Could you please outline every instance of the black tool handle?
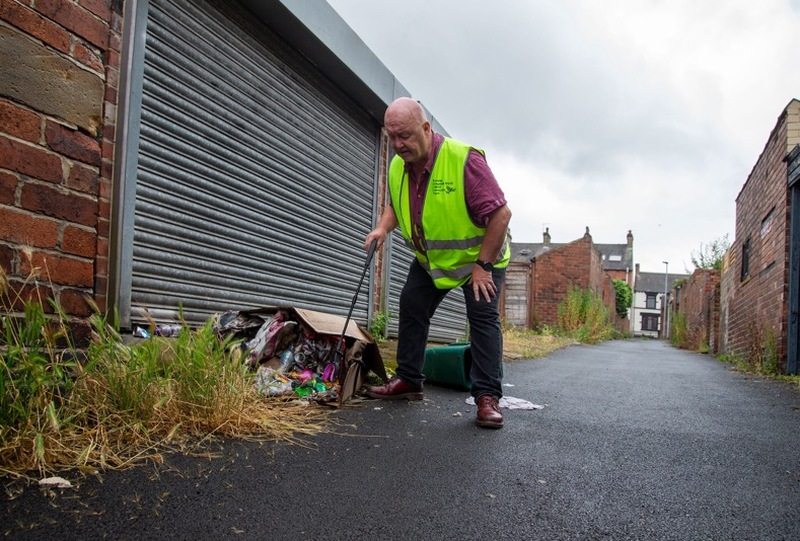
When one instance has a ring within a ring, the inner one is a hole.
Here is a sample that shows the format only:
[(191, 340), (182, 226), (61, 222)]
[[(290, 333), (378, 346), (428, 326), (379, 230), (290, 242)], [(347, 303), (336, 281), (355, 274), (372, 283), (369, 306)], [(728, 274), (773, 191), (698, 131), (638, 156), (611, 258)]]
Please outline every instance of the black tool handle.
[(364, 271), (365, 273), (372, 259), (377, 246), (377, 239), (373, 239), (368, 249), (366, 262)]
[(344, 373), (344, 354), (346, 349), (345, 344), (345, 334), (350, 320), (362, 285), (366, 274), (374, 254), (377, 244), (377, 239), (373, 239), (368, 249), (367, 256), (363, 271), (349, 310), (336, 350), (340, 356), (339, 363), (339, 373), (340, 383), (343, 383)]

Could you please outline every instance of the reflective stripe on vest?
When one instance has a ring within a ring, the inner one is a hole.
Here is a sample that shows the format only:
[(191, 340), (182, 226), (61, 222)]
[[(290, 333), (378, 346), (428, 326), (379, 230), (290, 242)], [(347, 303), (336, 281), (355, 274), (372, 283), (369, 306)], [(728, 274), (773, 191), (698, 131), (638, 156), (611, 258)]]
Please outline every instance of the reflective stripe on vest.
[[(479, 254), (486, 229), (478, 227), (472, 221), (468, 213), (464, 191), (464, 169), (471, 146), (445, 138), (437, 154), (426, 192), (422, 214), (425, 253), (418, 252), (412, 241), (409, 196), (409, 186), (403, 160), (398, 156), (393, 157), (389, 172), (389, 184), (393, 205), (401, 231), (407, 246), (415, 253), (417, 259), (429, 273), (438, 288), (445, 289), (457, 287), (467, 282), (471, 275), (473, 266)], [(496, 266), (501, 268), (507, 266), (510, 256), (510, 247), (506, 238), (501, 257)]]

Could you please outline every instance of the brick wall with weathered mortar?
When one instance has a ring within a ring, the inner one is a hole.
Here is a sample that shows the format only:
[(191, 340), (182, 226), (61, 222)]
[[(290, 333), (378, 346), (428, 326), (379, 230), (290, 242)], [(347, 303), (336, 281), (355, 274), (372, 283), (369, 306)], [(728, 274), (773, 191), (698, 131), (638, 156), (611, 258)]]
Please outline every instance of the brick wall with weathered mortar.
[(36, 295), (56, 300), (73, 319), (74, 330), (86, 337), (85, 318), (92, 312), (86, 298), (92, 298), (103, 308), (106, 304), (111, 183), (119, 74), (122, 1), (103, 0), (40, 0), (32, 1), (0, 0), (0, 93), (0, 264), (13, 291), (21, 291), (23, 300)]
[[(777, 355), (779, 367), (783, 368), (785, 361), (785, 340), (787, 328), (788, 263), (789, 245), (788, 227), (790, 216), (787, 183), (787, 166), (784, 160), (787, 154), (800, 140), (800, 102), (793, 100), (781, 114), (762, 152), (736, 200), (736, 239), (731, 249), (729, 275), (723, 277), (729, 280), (722, 289), (724, 295), (722, 312), (726, 353), (754, 363), (765, 355)], [(750, 239), (749, 274), (742, 280), (743, 244)]]
[[(391, 242), (391, 234), (381, 249), (376, 251), (374, 258), (374, 269), (375, 275), (372, 304), (373, 315), (384, 311), (388, 317), (390, 309), (388, 305), (388, 291), (385, 291), (383, 285), (388, 283), (388, 269), (385, 254)], [(377, 200), (377, 213), (379, 217), (388, 204), (388, 182), (387, 175), (389, 159), (389, 143), (386, 131), (382, 128), (380, 137)]]
[(591, 289), (597, 292), (602, 296), (605, 303), (613, 313), (615, 301), (611, 279), (602, 269), (602, 257), (599, 251), (594, 248), (591, 235), (587, 232), (582, 238), (549, 251), (537, 257), (533, 264), (532, 297), (533, 317), (533, 326), (544, 325), (554, 327), (558, 326), (558, 307), (567, 297), (570, 288)]
[[(685, 334), (679, 346), (688, 349), (699, 350), (711, 347), (711, 337), (717, 334), (718, 288), (720, 277), (719, 272), (712, 269), (695, 269), (691, 276), (681, 285), (679, 294), (680, 302), (678, 306), (678, 311), (685, 319)], [(676, 332), (676, 325), (673, 325), (673, 337)]]

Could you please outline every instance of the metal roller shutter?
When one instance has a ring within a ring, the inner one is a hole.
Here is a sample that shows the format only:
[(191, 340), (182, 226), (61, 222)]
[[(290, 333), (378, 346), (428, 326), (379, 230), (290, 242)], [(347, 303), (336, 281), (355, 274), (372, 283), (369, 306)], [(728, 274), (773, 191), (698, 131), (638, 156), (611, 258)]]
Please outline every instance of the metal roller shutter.
[[(188, 322), (200, 322), (219, 311), (266, 305), (291, 305), (346, 315), (364, 266), (363, 238), (372, 227), (379, 126), (309, 63), (236, 3), (176, 0), (151, 0), (149, 4), (137, 169), (131, 277), (131, 321), (143, 321), (145, 311), (159, 319), (175, 318), (180, 305)], [(369, 302), (367, 282), (352, 317), (366, 324)]]

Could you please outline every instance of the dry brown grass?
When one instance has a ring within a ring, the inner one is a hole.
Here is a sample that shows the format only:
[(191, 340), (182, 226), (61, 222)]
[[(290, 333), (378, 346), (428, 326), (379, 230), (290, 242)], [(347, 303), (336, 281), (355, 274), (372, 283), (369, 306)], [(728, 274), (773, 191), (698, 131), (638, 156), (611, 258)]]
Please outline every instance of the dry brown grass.
[(154, 420), (146, 425), (129, 421), (122, 416), (88, 427), (73, 425), (42, 433), (41, 455), (33, 452), (34, 442), (23, 434), (0, 449), (0, 472), (19, 478), (33, 480), (37, 473), (39, 477), (75, 468), (86, 473), (110, 470), (121, 470), (147, 462), (162, 463), (165, 453), (177, 452), (189, 455), (207, 456), (210, 443), (230, 439), (267, 442), (281, 441), (302, 446), (313, 446), (306, 437), (330, 431), (334, 428), (329, 409), (295, 400), (267, 399), (254, 396), (251, 402), (213, 426), (207, 420), (189, 416), (181, 422), (165, 418)]
[[(504, 328), (503, 336), (504, 340), (504, 349), (503, 356), (505, 361), (511, 361), (543, 357), (555, 351), (576, 343), (575, 339), (546, 335), (539, 335), (529, 331), (512, 328)], [(396, 369), (396, 353), (397, 341), (393, 339), (379, 343), (379, 349), (383, 360), (387, 368)], [(443, 345), (431, 343), (428, 347), (434, 347)]]
[(543, 335), (535, 334), (530, 331), (518, 329), (513, 327), (504, 329), (503, 337), (504, 339), (504, 360), (509, 361), (539, 358), (547, 355), (555, 351), (577, 343), (574, 339), (566, 337), (561, 337), (550, 335)]
[[(17, 291), (11, 291), (0, 267), (0, 403), (0, 475), (26, 479), (75, 468), (84, 471), (121, 469), (146, 461), (160, 462), (165, 452), (178, 451), (190, 454), (208, 454), (207, 443), (215, 439), (240, 439), (310, 445), (308, 436), (335, 429), (330, 408), (297, 400), (263, 397), (254, 387), (252, 377), (243, 366), (230, 341), (220, 341), (210, 322), (200, 329), (183, 332), (175, 339), (152, 339), (126, 345), (116, 326), (98, 313), (92, 317), (93, 341), (85, 351), (57, 346), (57, 339), (69, 336), (66, 317), (57, 307), (54, 315), (45, 314), (42, 299), (23, 302)], [(12, 307), (25, 304), (25, 313), (13, 314)]]

